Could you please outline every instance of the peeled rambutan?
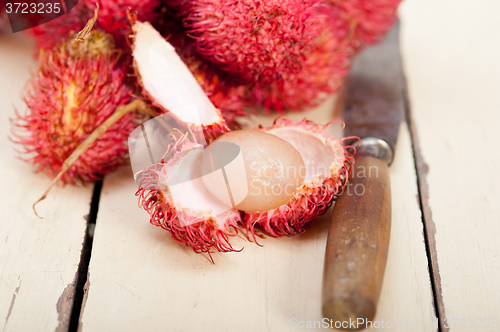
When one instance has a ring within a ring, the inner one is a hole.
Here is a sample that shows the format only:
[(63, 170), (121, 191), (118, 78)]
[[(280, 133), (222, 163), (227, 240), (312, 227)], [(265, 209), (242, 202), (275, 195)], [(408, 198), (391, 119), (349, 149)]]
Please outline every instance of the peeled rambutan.
[[(347, 181), (353, 161), (352, 157), (342, 145), (343, 140), (338, 140), (325, 132), (326, 125), (319, 125), (311, 121), (305, 120), (298, 122), (294, 122), (285, 118), (278, 118), (272, 127), (258, 129), (269, 134), (274, 135), (291, 144), (298, 152), (304, 161), (305, 169), (305, 178), (292, 192), (292, 197), (284, 204), (267, 210), (253, 211), (244, 214), (244, 222), (249, 233), (255, 236), (261, 232), (270, 236), (277, 237), (296, 235), (304, 232), (306, 223), (325, 213), (331, 205), (334, 197), (343, 189)], [(293, 168), (286, 173), (297, 170)]]
[(134, 58), (134, 65), (138, 82), (143, 88), (143, 95), (147, 96), (153, 105), (164, 111), (169, 112), (178, 120), (193, 127), (194, 131), (203, 131), (209, 135), (215, 136), (228, 130), (227, 125), (220, 112), (211, 102), (186, 65), (180, 58), (172, 45), (165, 40), (156, 29), (147, 22), (142, 23), (132, 18), (133, 24), (133, 37), (132, 54)]
[[(256, 238), (265, 235), (280, 237), (300, 234), (304, 232), (306, 224), (317, 216), (324, 214), (331, 205), (335, 195), (341, 191), (346, 183), (353, 159), (338, 140), (324, 132), (324, 127), (305, 120), (297, 123), (281, 118), (272, 127), (255, 130), (235, 131), (222, 135), (207, 147), (196, 142), (183, 141), (184, 135), (169, 146), (172, 156), (167, 160), (162, 160), (146, 169), (140, 175), (139, 188), (136, 194), (139, 198), (139, 205), (150, 214), (152, 224), (169, 231), (174, 239), (193, 248), (195, 252), (210, 253), (212, 249), (222, 252), (239, 251), (230, 244), (230, 239), (243, 231), (248, 239), (257, 242)], [(237, 147), (237, 157), (228, 164), (219, 166), (227, 153), (225, 147), (219, 148), (219, 152), (211, 152), (221, 143), (234, 143)], [(211, 172), (207, 172), (207, 163), (212, 165)], [(243, 160), (238, 164), (239, 157)]]
[[(135, 22), (133, 28), (135, 33), (133, 54), (138, 76), (145, 92), (157, 106), (167, 111), (176, 119), (190, 128), (202, 128), (205, 135), (201, 140), (189, 130), (172, 135), (172, 143), (166, 145), (166, 152), (160, 161), (135, 173), (139, 179), (139, 205), (150, 214), (152, 224), (168, 230), (174, 239), (191, 247), (197, 252), (210, 253), (213, 248), (221, 252), (236, 251), (230, 243), (230, 237), (237, 236), (240, 230), (244, 230), (248, 239), (253, 240), (264, 234), (277, 237), (299, 234), (304, 231), (305, 224), (328, 209), (334, 197), (347, 181), (352, 158), (337, 139), (325, 133), (324, 127), (305, 120), (297, 123), (284, 119), (278, 120), (272, 127), (241, 131), (229, 131), (218, 111), (203, 94), (202, 89), (168, 42), (147, 23)], [(213, 131), (214, 127), (226, 129), (222, 131)], [(221, 148), (219, 144), (231, 144)]]
[(125, 47), (128, 33), (131, 32), (127, 18), (127, 10), (130, 8), (139, 12), (139, 19), (146, 21), (150, 21), (157, 17), (155, 10), (161, 6), (161, 0), (121, 0), (117, 1), (109, 0), (80, 0), (76, 6), (63, 16), (46, 23), (33, 28), (27, 31), (35, 38), (38, 49), (50, 49), (61, 42), (61, 40), (66, 38), (71, 31), (78, 32), (83, 28), (90, 18), (94, 16), (94, 11), (96, 8), (96, 4), (99, 4), (99, 18), (95, 24), (94, 28), (102, 30), (113, 35), (116, 45), (121, 48)]
[[(124, 84), (127, 70), (126, 66), (117, 64), (120, 53), (114, 50), (111, 36), (100, 31), (93, 31), (87, 42), (66, 41), (52, 49), (40, 51), (39, 66), (25, 88), (23, 96), (29, 111), (24, 115), (16, 114), (16, 118), (12, 120), (14, 127), (14, 141), (21, 146), (24, 160), (34, 165), (35, 171), (46, 173), (50, 176), (55, 176), (63, 167), (63, 163), (82, 142), (121, 105), (129, 103), (132, 90)], [(105, 174), (113, 170), (126, 160), (128, 153), (126, 141), (129, 134), (136, 126), (133, 121), (139, 116), (131, 112), (113, 125), (89, 147), (61, 178), (64, 183), (89, 182), (99, 180)]]
[(221, 111), (222, 115), (228, 124), (234, 124), (236, 117), (247, 114), (244, 108), (245, 100), (249, 94), (249, 89), (248, 84), (242, 83), (238, 77), (220, 69), (215, 66), (210, 62), (199, 55), (196, 48), (195, 40), (187, 36), (184, 29), (181, 24), (171, 17), (167, 17), (162, 26), (162, 34), (175, 49), (179, 56), (189, 69), (212, 103)]

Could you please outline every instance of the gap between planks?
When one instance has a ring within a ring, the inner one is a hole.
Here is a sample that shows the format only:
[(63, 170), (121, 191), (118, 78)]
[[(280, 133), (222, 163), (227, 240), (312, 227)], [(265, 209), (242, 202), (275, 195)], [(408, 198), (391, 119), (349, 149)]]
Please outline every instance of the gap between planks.
[[(92, 250), (93, 238), (93, 234), (96, 222), (99, 203), (102, 187), (102, 180), (95, 184), (92, 196), (89, 213), (87, 217), (87, 225), (78, 268), (75, 278), (74, 286), (71, 314), (69, 320), (67, 320), (65, 326), (59, 326), (57, 332), (61, 331), (75, 332), (79, 330), (80, 322), (80, 315), (85, 303), (88, 278), (88, 271)], [(65, 293), (60, 297), (64, 297)]]
[(404, 102), (406, 121), (410, 134), (416, 173), (419, 205), (422, 215), (422, 219), (426, 252), (428, 260), (428, 266), (432, 289), (434, 302), (435, 313), (438, 320), (438, 332), (448, 332), (450, 329), (444, 326), (446, 316), (445, 312), (440, 273), (439, 268), (435, 237), (436, 229), (428, 199), (429, 199), (428, 186), (426, 178), (428, 171), (428, 166), (425, 162), (422, 155), (415, 123), (412, 118), (411, 105), (405, 77), (404, 82)]

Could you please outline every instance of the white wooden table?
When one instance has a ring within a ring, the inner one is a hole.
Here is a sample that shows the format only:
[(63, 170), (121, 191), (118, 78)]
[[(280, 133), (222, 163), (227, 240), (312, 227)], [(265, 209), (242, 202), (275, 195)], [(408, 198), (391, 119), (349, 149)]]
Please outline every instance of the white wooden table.
[[(38, 220), (30, 207), (51, 181), (46, 176), (32, 173), (31, 167), (17, 159), (12, 144), (7, 138), (14, 107), (23, 112), (25, 107), (20, 97), (20, 92), (36, 63), (32, 58), (32, 45), (18, 35), (0, 37), (0, 152), (1, 201), (0, 207), (0, 331), (261, 331), (324, 330), (317, 325), (307, 329), (307, 323), (321, 322), (320, 301), (323, 260), (330, 213), (312, 223), (304, 235), (292, 238), (262, 240), (263, 248), (241, 240), (235, 244), (246, 247), (242, 253), (214, 254), (215, 265), (171, 239), (168, 233), (149, 224), (147, 213), (137, 207), (136, 188), (130, 168), (124, 167), (105, 178), (102, 187), (58, 187), (37, 207), (44, 220)], [(401, 48), (408, 87), (408, 121), (402, 124), (394, 164), (390, 167), (393, 197), (393, 221), (388, 262), (378, 313), (373, 322), (374, 327), (410, 331), (438, 331), (438, 316), (441, 330), (459, 331), (478, 328), (482, 331), (500, 330), (500, 216), (498, 205), (500, 190), (498, 131), (500, 119), (500, 26), (498, 19), (499, 1), (433, 0), (406, 0), (401, 7)], [(99, 209), (89, 209), (93, 194)], [(86, 236), (89, 230), (94, 230), (92, 239)]]

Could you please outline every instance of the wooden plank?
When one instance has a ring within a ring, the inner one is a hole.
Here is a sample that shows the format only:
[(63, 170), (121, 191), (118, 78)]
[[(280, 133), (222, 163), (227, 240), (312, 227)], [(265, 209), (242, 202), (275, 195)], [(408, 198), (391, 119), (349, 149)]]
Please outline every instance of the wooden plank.
[(500, 3), (493, 1), (446, 0), (437, 2), (430, 0), (407, 0), (401, 9), (404, 59), (410, 100), (419, 161), (419, 182), (421, 186), (426, 225), (439, 307), (443, 330), (459, 331), (480, 328), (484, 331), (491, 331), (500, 329), (500, 268), (498, 235), (500, 231), (498, 203), (500, 196), (500, 181), (497, 131), (500, 120), (500, 54), (498, 14), (500, 10)]
[(0, 98), (1, 102), (0, 141), (0, 180), (2, 184), (0, 207), (2, 214), (0, 225), (0, 325), (1, 331), (66, 331), (68, 326), (73, 300), (75, 280), (86, 227), (85, 215), (89, 213), (89, 205), (92, 193), (92, 185), (85, 188), (61, 187), (55, 188), (47, 199), (38, 205), (38, 213), (45, 218), (41, 220), (34, 215), (31, 206), (50, 183), (50, 178), (41, 174), (34, 174), (30, 166), (16, 158), (12, 143), (7, 138), (10, 128), (8, 118), (14, 116), (14, 106), (23, 114), (25, 110), (25, 106), (20, 97), (20, 93), (30, 75), (29, 69), (36, 69), (36, 63), (33, 59), (33, 47), (19, 34), (0, 35)]
[[(321, 291), (324, 256), (330, 213), (312, 223), (305, 235), (292, 238), (262, 240), (263, 248), (244, 241), (234, 241), (236, 246), (246, 246), (242, 253), (214, 254), (215, 266), (203, 256), (172, 240), (168, 233), (148, 223), (149, 215), (137, 207), (136, 188), (130, 168), (125, 168), (105, 178), (100, 204), (89, 271), (89, 284), (81, 318), (81, 331), (111, 330), (128, 331), (144, 330), (151, 331), (283, 331), (307, 321), (321, 321)], [(410, 138), (404, 126), (396, 158), (391, 170), (394, 199), (394, 223), (390, 253), (377, 321), (391, 321), (395, 328), (398, 322), (412, 324), (408, 329), (418, 331), (436, 330), (427, 326), (434, 318), (431, 292), (417, 196), (416, 180)]]

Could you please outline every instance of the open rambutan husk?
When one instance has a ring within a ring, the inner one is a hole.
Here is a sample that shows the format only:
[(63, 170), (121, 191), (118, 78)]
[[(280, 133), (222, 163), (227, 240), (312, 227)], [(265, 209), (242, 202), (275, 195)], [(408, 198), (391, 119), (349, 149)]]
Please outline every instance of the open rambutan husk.
[[(172, 195), (165, 185), (168, 174), (172, 172), (189, 153), (197, 153), (203, 150), (202, 145), (190, 142), (185, 142), (181, 137), (177, 137), (171, 147), (171, 159), (167, 162), (162, 161), (149, 167), (142, 172), (138, 190), (135, 195), (139, 197), (139, 206), (149, 213), (151, 224), (161, 227), (170, 232), (173, 239), (191, 247), (198, 253), (210, 253), (212, 249), (222, 252), (241, 251), (230, 245), (229, 238), (238, 235), (238, 230), (242, 229), (240, 212), (232, 209), (221, 215), (216, 215), (210, 208), (205, 209), (199, 205), (219, 205), (203, 185), (200, 178), (181, 197)], [(190, 202), (196, 202), (197, 207), (189, 206)]]
[(287, 204), (271, 210), (244, 214), (244, 222), (249, 233), (253, 235), (261, 233), (275, 237), (289, 236), (303, 233), (307, 223), (316, 217), (325, 213), (331, 205), (335, 196), (343, 189), (346, 184), (354, 161), (352, 156), (343, 145), (343, 140), (338, 140), (324, 131), (328, 125), (319, 125), (307, 119), (297, 123), (282, 117), (275, 120), (274, 125), (268, 128), (261, 128), (261, 130), (274, 135), (290, 143), (301, 155), (304, 161), (306, 169), (306, 175), (304, 181), (295, 194)]
[[(24, 99), (28, 108), (27, 114), (23, 115), (16, 112), (16, 117), (12, 120), (14, 137), (13, 141), (21, 147), (22, 159), (32, 164), (37, 172), (43, 172), (53, 177), (60, 171), (65, 161), (82, 142), (120, 106), (130, 103), (132, 89), (124, 84), (128, 67), (118, 63), (120, 53), (113, 49), (112, 37), (100, 31), (93, 31), (88, 41), (84, 43), (66, 41), (52, 49), (40, 52), (38, 68), (24, 89)], [(103, 175), (115, 169), (128, 159), (128, 148), (126, 143), (129, 133), (137, 126), (136, 121), (145, 118), (135, 113), (129, 113), (113, 125), (91, 145), (61, 178), (64, 183), (94, 182), (101, 179)]]
[[(258, 129), (290, 143), (302, 156), (307, 170), (305, 179), (288, 203), (266, 211), (247, 213), (240, 211), (234, 206), (225, 210), (219, 206), (220, 202), (203, 182), (200, 169), (205, 145), (228, 130), (219, 112), (210, 102), (190, 72), (175, 52), (174, 48), (149, 24), (136, 21), (132, 27), (135, 33), (133, 53), (136, 69), (145, 93), (155, 105), (167, 111), (176, 120), (205, 134), (205, 141), (200, 142), (191, 131), (173, 137), (173, 141), (165, 146), (171, 157), (154, 164), (137, 173), (140, 177), (139, 188), (136, 194), (139, 198), (139, 205), (150, 214), (152, 224), (168, 230), (174, 239), (193, 248), (195, 252), (210, 253), (214, 249), (220, 252), (239, 251), (230, 245), (230, 237), (238, 236), (241, 230), (248, 239), (256, 242), (256, 237), (266, 234), (274, 237), (288, 236), (302, 233), (307, 222), (326, 212), (334, 197), (346, 184), (353, 159), (339, 141), (325, 133), (325, 127), (306, 120), (297, 123), (284, 119), (278, 119), (272, 127)], [(191, 175), (176, 192), (168, 181), (177, 179), (181, 169)], [(192, 117), (190, 106), (199, 111), (198, 118)], [(183, 85), (173, 93), (161, 89), (175, 89)], [(186, 140), (189, 135), (193, 140)]]

